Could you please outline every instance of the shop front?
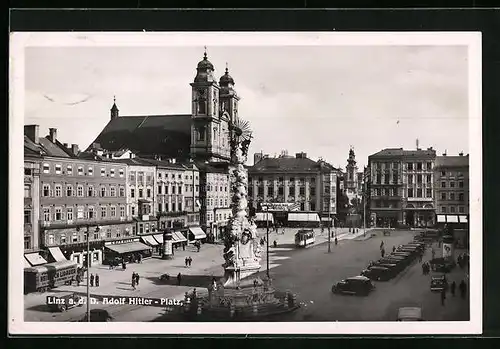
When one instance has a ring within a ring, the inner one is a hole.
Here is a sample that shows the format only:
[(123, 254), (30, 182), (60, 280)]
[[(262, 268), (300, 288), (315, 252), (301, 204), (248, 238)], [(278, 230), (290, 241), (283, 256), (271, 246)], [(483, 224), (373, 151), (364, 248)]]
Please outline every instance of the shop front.
[(375, 227), (382, 228), (394, 228), (398, 227), (401, 221), (402, 212), (399, 208), (399, 210), (373, 210), (371, 217), (372, 217), (372, 224), (375, 224)]
[(190, 244), (196, 241), (205, 242), (205, 241), (207, 237), (206, 233), (203, 231), (201, 227), (189, 227), (188, 231), (186, 233), (186, 237)]
[(287, 226), (294, 228), (319, 228), (321, 223), (319, 216), (317, 212), (297, 212), (295, 213), (288, 213), (288, 219)]
[(258, 228), (273, 227), (274, 225), (274, 217), (272, 212), (257, 212), (255, 218), (255, 222)]
[(141, 242), (140, 243), (140, 238), (132, 238), (130, 239), (125, 239), (121, 240), (109, 241), (105, 242), (105, 260), (107, 261), (119, 259), (129, 263), (152, 257), (153, 249), (149, 246)]
[[(104, 255), (103, 252), (104, 241), (90, 241), (89, 245), (85, 242), (75, 243), (71, 243), (63, 245), (58, 246), (63, 256), (67, 260), (73, 261), (80, 267), (85, 267), (87, 264), (87, 260), (89, 261), (90, 267), (102, 264)], [(49, 248), (50, 253), (54, 259), (59, 258), (63, 258), (56, 251), (54, 247)], [(87, 247), (89, 248), (87, 252)]]
[(419, 205), (415, 204), (408, 204), (404, 210), (405, 224), (411, 227), (431, 227), (435, 225), (435, 212), (434, 208), (432, 204)]
[(148, 246), (152, 248), (152, 251), (153, 255), (156, 254), (160, 254), (161, 252), (161, 247), (159, 242), (155, 239), (154, 235), (144, 235), (139, 238), (141, 238), (141, 242)]

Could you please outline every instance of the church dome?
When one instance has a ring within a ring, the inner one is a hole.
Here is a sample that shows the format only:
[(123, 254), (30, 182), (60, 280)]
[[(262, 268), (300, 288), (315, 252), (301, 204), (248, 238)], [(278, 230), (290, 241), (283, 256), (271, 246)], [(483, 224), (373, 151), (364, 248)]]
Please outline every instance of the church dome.
[(198, 63), (197, 68), (199, 70), (206, 70), (211, 69), (209, 70), (214, 70), (214, 68), (213, 64), (209, 61), (207, 57), (207, 53), (205, 51), (203, 60)]
[(220, 78), (219, 83), (222, 86), (228, 86), (229, 84), (234, 85), (234, 80), (229, 73), (228, 69), (226, 66), (226, 70), (224, 75)]

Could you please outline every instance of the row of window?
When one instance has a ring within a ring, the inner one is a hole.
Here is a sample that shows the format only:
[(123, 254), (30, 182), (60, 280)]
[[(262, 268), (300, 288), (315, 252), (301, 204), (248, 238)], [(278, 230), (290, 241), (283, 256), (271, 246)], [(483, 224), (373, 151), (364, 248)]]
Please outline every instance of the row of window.
[[(167, 173), (158, 172), (158, 179), (163, 179), (161, 178), (168, 179), (170, 176), (171, 179), (175, 179), (176, 178), (176, 174), (172, 173), (170, 175)], [(187, 175), (187, 173), (184, 177), (185, 180), (192, 180), (193, 178), (193, 176), (191, 175)], [(182, 175), (181, 174), (177, 174), (177, 177), (178, 179), (182, 179)], [(198, 179), (198, 175), (196, 175), (195, 178), (196, 182)]]
[[(176, 194), (176, 190), (178, 194), (182, 194), (182, 186), (180, 185), (176, 186), (162, 185), (158, 185), (157, 188), (158, 193), (157, 194), (161, 195), (165, 194), (169, 194), (169, 192), (172, 194)], [(194, 188), (193, 185), (186, 184), (184, 187), (184, 192), (193, 192), (193, 187), (197, 193), (198, 191), (199, 193), (199, 185), (196, 185)]]
[(215, 214), (215, 215), (212, 213), (207, 213), (207, 221), (213, 221), (214, 219), (214, 217), (216, 217), (216, 221), (226, 220), (230, 218), (231, 216), (231, 214), (225, 213)]
[(170, 212), (181, 212), (183, 208), (183, 207), (182, 203), (173, 203), (167, 204), (169, 203), (164, 204), (160, 204), (162, 203), (158, 204), (158, 211), (159, 213)]
[(465, 196), (464, 193), (458, 193), (458, 196), (453, 192), (450, 193), (442, 192), (440, 196), (441, 200), (448, 200), (449, 197), (449, 200), (453, 201), (458, 199), (459, 201), (463, 201), (465, 200)]
[[(139, 188), (137, 197), (140, 198), (152, 198), (152, 189), (147, 187), (145, 192), (143, 188)], [(131, 198), (135, 198), (136, 196), (136, 189), (134, 188), (130, 188), (130, 196)], [(146, 195), (147, 196), (144, 196), (144, 192)]]
[(451, 172), (442, 171), (440, 173), (442, 178), (443, 177), (448, 177), (446, 176), (452, 177), (456, 175), (458, 177), (463, 177), (463, 172), (455, 172), (457, 173)]
[(119, 206), (118, 208), (115, 206), (100, 206), (98, 213), (98, 216), (93, 206), (88, 206), (86, 210), (83, 206), (78, 206), (75, 211), (75, 207), (56, 207), (53, 209), (46, 207), (42, 210), (43, 221), (47, 222), (56, 221), (72, 221), (76, 219), (94, 219), (98, 218), (104, 219), (109, 217), (112, 218), (120, 217), (122, 218), (126, 216), (126, 210), (125, 206)]
[[(408, 196), (408, 198), (416, 197), (418, 198), (422, 198), (423, 196), (423, 189), (421, 188), (417, 188), (416, 191), (412, 188), (408, 188), (407, 192)], [(432, 190), (431, 188), (427, 188), (425, 191), (425, 198), (432, 198)]]
[[(455, 206), (449, 206), (449, 213), (456, 213), (457, 211)], [(442, 206), (441, 209), (441, 213), (448, 213), (448, 207), (444, 206)], [(465, 207), (461, 206), (459, 206), (458, 209), (458, 213), (465, 213)]]
[[(372, 191), (372, 196), (399, 196), (398, 191), (398, 189), (394, 188), (383, 188), (385, 189), (379, 188), (378, 188), (370, 190)], [(431, 189), (428, 189), (427, 194), (430, 196), (432, 194)], [(413, 192), (412, 190), (412, 194), (413, 196)]]
[(221, 207), (227, 207), (228, 205), (228, 198), (224, 199), (210, 198), (206, 198), (207, 206), (212, 207), (212, 206)]
[[(134, 182), (136, 181), (136, 177), (139, 184), (143, 184), (144, 182), (144, 172), (138, 172), (132, 171), (130, 172), (129, 173), (129, 181)], [(151, 173), (147, 173), (146, 176), (146, 181), (148, 184), (152, 184), (153, 182), (153, 174)]]
[[(298, 182), (303, 183), (307, 181), (307, 182), (314, 183), (316, 182), (316, 177), (300, 177), (299, 179), (298, 177)], [(259, 177), (255, 179), (251, 177), (249, 177), (249, 183), (250, 183), (254, 180), (261, 183), (264, 181), (264, 177)], [(287, 182), (296, 182), (296, 178), (294, 177), (290, 177)], [(278, 177), (277, 180), (279, 182), (284, 182), (286, 178), (282, 177)], [(276, 180), (276, 178), (266, 178), (267, 182), (272, 182)]]
[[(328, 195), (331, 191), (335, 191), (335, 187), (324, 186), (324, 192)], [(273, 187), (268, 187), (267, 190), (267, 195), (274, 196), (275, 192)], [(294, 187), (290, 187), (288, 191), (288, 195), (291, 196), (295, 196), (296, 191)], [(264, 187), (258, 187), (257, 190), (257, 195), (262, 196), (264, 195)], [(299, 187), (298, 191), (299, 195), (305, 195), (306, 192), (305, 187)], [(309, 192), (311, 196), (315, 196), (316, 194), (316, 187), (311, 187), (309, 191)], [(277, 194), (278, 195), (284, 195), (284, 188), (282, 187), (278, 187)], [(249, 196), (253, 196), (253, 188), (249, 186), (248, 191)]]
[[(84, 185), (77, 185), (76, 189), (71, 185), (66, 185), (63, 191), (63, 185), (59, 184), (55, 184), (53, 191), (50, 184), (42, 184), (42, 197), (64, 197), (62, 196), (70, 197), (96, 197), (97, 195), (96, 191), (93, 186), (87, 186), (85, 191)], [(99, 189), (99, 197), (125, 197), (125, 187), (123, 186), (118, 187), (118, 192), (116, 186), (109, 186), (109, 191), (107, 186), (101, 185)], [(25, 184), (25, 198), (30, 189)]]
[[(455, 188), (456, 186), (456, 182), (454, 181), (448, 181), (448, 187), (451, 188)], [(441, 188), (446, 188), (447, 186), (447, 181), (441, 181)], [(459, 181), (458, 184), (458, 188), (464, 188), (464, 183), (463, 181)]]
[[(57, 174), (71, 175), (75, 174), (74, 168), (76, 167), (76, 174), (81, 175), (94, 176), (94, 166), (88, 166), (86, 172), (84, 166), (65, 165), (59, 164), (54, 164), (54, 173)], [(117, 172), (114, 168), (110, 168), (108, 172), (105, 167), (100, 167), (100, 175), (103, 177), (109, 175), (110, 177), (114, 177), (118, 171), (118, 177), (124, 177), (125, 170), (121, 167)], [(51, 165), (48, 163), (44, 163), (42, 166), (42, 171), (45, 175), (51, 173)]]
[[(58, 240), (60, 240), (56, 242), (55, 234), (47, 234), (47, 242), (48, 246), (58, 244), (63, 245), (69, 243), (78, 243), (82, 241), (87, 241), (87, 234), (83, 233), (73, 232), (70, 236), (70, 234), (66, 235), (65, 233), (58, 234)], [(112, 237), (112, 231), (108, 231), (104, 233), (95, 232), (90, 235), (91, 240), (99, 240), (104, 238), (111, 239)], [(125, 236), (129, 236), (131, 235), (130, 231), (124, 230), (123, 235)], [(121, 232), (118, 232), (116, 235), (117, 238), (121, 237)], [(135, 233), (132, 234), (135, 235)]]

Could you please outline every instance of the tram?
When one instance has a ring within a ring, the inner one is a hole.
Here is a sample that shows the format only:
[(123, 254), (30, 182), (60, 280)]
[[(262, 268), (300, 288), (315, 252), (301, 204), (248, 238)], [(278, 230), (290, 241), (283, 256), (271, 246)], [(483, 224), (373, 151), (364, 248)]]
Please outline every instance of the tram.
[(295, 235), (295, 245), (298, 247), (305, 247), (309, 245), (314, 244), (315, 240), (315, 234), (313, 230), (311, 229), (303, 229), (298, 231)]
[(44, 265), (25, 268), (24, 271), (24, 285), (25, 293), (36, 292), (45, 292), (46, 290), (67, 284), (71, 284), (72, 280), (76, 279), (78, 266), (76, 262), (72, 261), (60, 261), (62, 262), (49, 263)]

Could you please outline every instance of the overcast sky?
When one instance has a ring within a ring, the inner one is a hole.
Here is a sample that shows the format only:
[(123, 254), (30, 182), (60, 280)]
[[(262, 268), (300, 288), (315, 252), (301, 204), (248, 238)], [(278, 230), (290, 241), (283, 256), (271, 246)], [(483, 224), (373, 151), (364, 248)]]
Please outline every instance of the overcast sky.
[[(467, 46), (403, 46), (282, 46), (278, 47), (208, 47), (209, 60), (215, 65), (217, 78), (223, 74), (226, 62), (235, 81), (235, 88), (241, 97), (239, 115), (251, 123), (255, 135), (249, 154), (262, 151), (274, 155), (286, 148), (290, 154), (303, 151), (315, 160), (321, 156), (333, 165), (345, 167), (350, 144), (354, 147), (359, 166), (367, 164), (367, 156), (387, 147), (414, 149), (417, 137), (422, 148), (433, 146), (440, 154), (446, 150), (451, 155), (463, 151), (468, 154), (468, 115)], [(115, 94), (121, 115), (133, 115), (191, 113), (190, 84), (194, 80), (196, 66), (203, 56), (203, 47), (88, 48), (26, 48), (25, 79), (25, 124), (39, 124), (41, 134), (46, 136), (49, 127), (57, 127), (59, 140), (64, 143), (77, 143), (83, 149), (90, 144), (109, 121), (109, 112)]]

